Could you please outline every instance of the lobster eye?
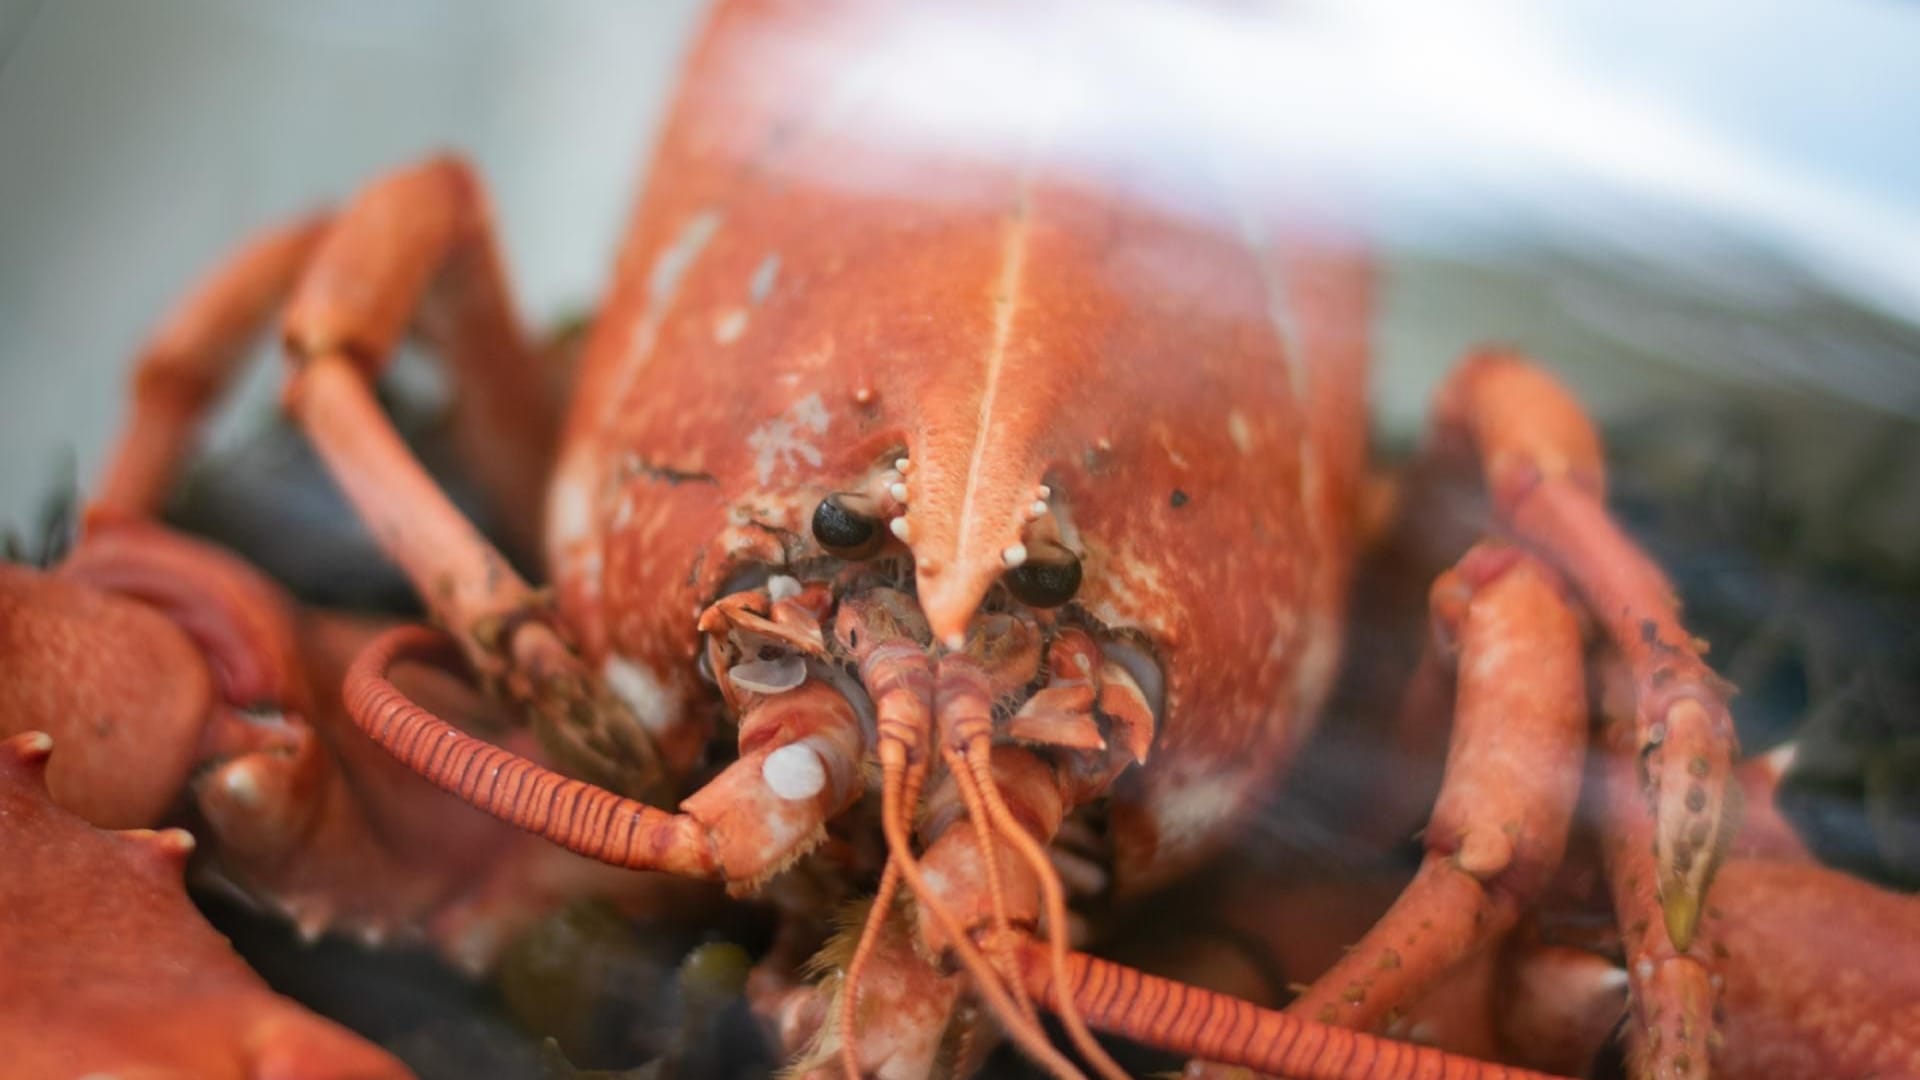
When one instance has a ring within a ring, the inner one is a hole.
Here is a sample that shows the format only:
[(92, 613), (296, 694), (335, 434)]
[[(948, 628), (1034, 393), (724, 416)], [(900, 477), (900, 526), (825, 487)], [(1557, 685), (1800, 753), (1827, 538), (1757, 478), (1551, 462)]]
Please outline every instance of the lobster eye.
[(1003, 574), (1003, 582), (1011, 593), (1023, 603), (1036, 608), (1052, 608), (1065, 604), (1073, 598), (1082, 580), (1081, 563), (1077, 556), (1063, 547), (1049, 545), (1030, 553), (1027, 561)]
[(851, 504), (859, 497), (838, 493), (827, 496), (817, 506), (812, 518), (811, 528), (815, 540), (831, 553), (842, 558), (860, 558), (875, 552), (885, 535), (876, 516), (862, 513)]

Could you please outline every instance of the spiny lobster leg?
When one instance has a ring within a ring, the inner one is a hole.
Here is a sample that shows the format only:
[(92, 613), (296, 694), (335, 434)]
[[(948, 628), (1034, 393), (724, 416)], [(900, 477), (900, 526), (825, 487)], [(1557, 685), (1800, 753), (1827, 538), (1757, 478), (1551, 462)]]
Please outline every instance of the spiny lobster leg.
[(277, 307), (329, 225), (325, 215), (316, 215), (260, 233), (204, 278), (147, 341), (135, 365), (131, 413), (102, 478), (88, 517), (149, 517), (159, 512), (209, 405), (232, 378), (251, 340)]
[(1654, 882), (1667, 934), (1674, 949), (1687, 950), (1697, 928), (1708, 887), (1733, 830), (1735, 734), (1725, 700), (1730, 689), (1702, 661), (1704, 646), (1684, 630), (1672, 588), (1655, 564), (1622, 531), (1604, 510), (1604, 471), (1598, 434), (1572, 397), (1547, 374), (1519, 357), (1490, 353), (1472, 356), (1452, 375), (1438, 399), (1436, 447), (1443, 455), (1476, 454), (1501, 525), (1564, 573), (1632, 671), (1634, 698), (1634, 733), (1646, 801), (1652, 806), (1657, 877)]
[(651, 738), (560, 637), (541, 598), (456, 508), (405, 446), (373, 396), (372, 383), (417, 312), (457, 373), (459, 392), (479, 402), (467, 410), (479, 476), (492, 476), (530, 536), (537, 532), (537, 507), (552, 435), (551, 412), (538, 406), (547, 391), (513, 317), (482, 193), (469, 168), (454, 159), (434, 159), (371, 184), (342, 212), (302, 276), (285, 319), (286, 348), (293, 370), (286, 401), (377, 541), (408, 576), (439, 622), (454, 633), (473, 668), (533, 711), (542, 740), (569, 765), (610, 786), (663, 802), (670, 794), (668, 770)]
[(1425, 835), (1428, 856), (1396, 904), (1361, 941), (1290, 1006), (1291, 1013), (1345, 1026), (1371, 1030), (1412, 1004), (1451, 967), (1505, 935), (1561, 863), (1577, 795), (1586, 735), (1586, 693), (1579, 628), (1550, 571), (1525, 554), (1503, 545), (1482, 544), (1436, 584), (1433, 598), (1439, 623), (1458, 640), (1457, 691), (1453, 739), (1441, 792)]

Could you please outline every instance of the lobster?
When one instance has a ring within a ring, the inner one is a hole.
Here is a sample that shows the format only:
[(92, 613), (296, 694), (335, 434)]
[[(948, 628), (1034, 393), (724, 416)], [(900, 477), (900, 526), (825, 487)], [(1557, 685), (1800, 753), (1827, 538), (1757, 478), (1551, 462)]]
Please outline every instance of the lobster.
[[(1601, 442), (1572, 397), (1532, 362), (1496, 350), (1467, 359), (1439, 394), (1430, 463), (1485, 490), (1494, 527), (1435, 584), (1424, 711), (1451, 719), (1451, 748), (1420, 871), (1371, 929), (1282, 1013), (1096, 957), (1082, 949), (1074, 903), (1136, 896), (1180, 878), (1220, 851), (1298, 756), (1334, 684), (1357, 554), (1371, 527), (1364, 406), (1371, 275), (1360, 247), (1228, 147), (1179, 139), (1143, 103), (1143, 89), (1088, 57), (1099, 109), (1038, 97), (1011, 135), (969, 111), (941, 58), (950, 34), (987, 25), (938, 8), (729, 0), (701, 36), (565, 406), (514, 316), (482, 186), (460, 160), (438, 157), (378, 179), (341, 210), (267, 234), (235, 255), (156, 335), (135, 372), (133, 412), (66, 567), (7, 586), (15, 609), (165, 645), (185, 679), (178, 723), (152, 747), (141, 821), (193, 786), (224, 866), (315, 932), (343, 923), (375, 937), (415, 925), (483, 967), (504, 927), (570, 890), (652, 895), (666, 874), (771, 897), (799, 929), (763, 959), (750, 985), (757, 1010), (802, 1070), (905, 1077), (974, 1065), (998, 1032), (1052, 1075), (1123, 1075), (1093, 1029), (1217, 1065), (1309, 1078), (1538, 1075), (1378, 1035), (1513, 932), (1562, 868), (1589, 757), (1589, 638), (1597, 683), (1613, 687), (1594, 816), (1631, 987), (1636, 1072), (1701, 1077), (1723, 1050), (1716, 1002), (1773, 1003), (1754, 968), (1725, 963), (1725, 940), (1773, 943), (1781, 933), (1714, 887), (1739, 818), (1736, 748), (1726, 697), (1659, 571), (1607, 515)], [(286, 627), (308, 619), (235, 560), (149, 524), (246, 340), (284, 301), (285, 403), (374, 538), (411, 580), (435, 627), (357, 627), (327, 640), (357, 653), (338, 677)], [(543, 547), (551, 587), (538, 588), (438, 490), (383, 414), (372, 387), (410, 326), (436, 346), (455, 380), (454, 431), (520, 552)], [(1912, 1071), (1912, 987), (1849, 1007), (1887, 1019), (1881, 1041), (1819, 1048), (1843, 1068)], [(784, 887), (803, 871), (872, 891), (857, 927), (824, 943)], [(52, 737), (79, 765), (55, 796), (89, 810), (129, 754), (71, 723)], [(0, 718), (10, 731), (54, 726), (75, 687), (43, 680)], [(1911, 931), (1909, 905), (1863, 901), (1880, 941)], [(309, 724), (259, 723), (259, 701), (287, 705)], [(500, 705), (532, 732), (485, 739)], [(396, 857), (389, 826), (436, 857)], [(1041, 1012), (1056, 1015), (1078, 1064), (1046, 1034)], [(274, 835), (266, 805), (302, 822)]]

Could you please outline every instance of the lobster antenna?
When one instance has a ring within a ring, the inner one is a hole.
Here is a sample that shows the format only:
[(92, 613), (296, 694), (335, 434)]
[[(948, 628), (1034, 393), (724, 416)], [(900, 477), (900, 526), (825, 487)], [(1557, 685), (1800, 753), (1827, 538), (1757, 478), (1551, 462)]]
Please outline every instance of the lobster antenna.
[(1030, 1058), (1061, 1080), (1085, 1080), (1084, 1076), (1051, 1044), (1036, 1021), (1027, 1019), (1016, 1006), (998, 975), (965, 934), (956, 917), (926, 884), (911, 850), (905, 825), (906, 811), (901, 799), (907, 753), (905, 741), (883, 730), (879, 751), (883, 772), (881, 817), (890, 856), (898, 861), (909, 888), (947, 936), (956, 957), (971, 977), (975, 988), (1010, 1036)]
[[(847, 1080), (861, 1080), (856, 1050), (852, 1038), (859, 983), (892, 907), (902, 879), (899, 862), (889, 854), (873, 903), (869, 908), (855, 952), (845, 968), (839, 1005), (839, 1018), (842, 1035), (839, 1055)], [(924, 766), (916, 764), (908, 769), (904, 784), (905, 788), (901, 802), (904, 807), (917, 803), (926, 773)]]
[[(994, 833), (985, 808), (979, 778), (967, 768), (965, 760), (950, 746), (942, 746), (942, 757), (960, 793), (970, 821), (974, 827), (975, 836), (985, 870), (986, 883), (993, 909), (995, 929), (1000, 932), (1000, 941), (1008, 940), (1012, 932), (1012, 926), (1006, 910), (1005, 895), (994, 843)], [(1038, 1023), (1038, 1015), (1023, 984), (1016, 981), (1013, 985), (1014, 997), (1024, 1016)]]
[[(1008, 809), (991, 774), (990, 742), (983, 738), (970, 739), (965, 749), (965, 760), (978, 782), (993, 828), (1007, 838), (1031, 866), (1042, 888), (1048, 924), (1047, 940), (1055, 982), (1066, 986), (1068, 947), (1066, 936), (1067, 910), (1060, 878), (1036, 840), (1021, 826)], [(1077, 1051), (1107, 1080), (1129, 1080), (1125, 1071), (1118, 1066), (1091, 1034), (1073, 997), (1062, 997), (1054, 1011), (1063, 1024)]]
[(880, 931), (891, 912), (901, 879), (898, 862), (889, 855), (873, 903), (867, 913), (855, 951), (845, 969), (838, 1006), (838, 1018), (841, 1035), (839, 1057), (847, 1080), (862, 1080), (853, 1036), (858, 986), (866, 965), (876, 945)]

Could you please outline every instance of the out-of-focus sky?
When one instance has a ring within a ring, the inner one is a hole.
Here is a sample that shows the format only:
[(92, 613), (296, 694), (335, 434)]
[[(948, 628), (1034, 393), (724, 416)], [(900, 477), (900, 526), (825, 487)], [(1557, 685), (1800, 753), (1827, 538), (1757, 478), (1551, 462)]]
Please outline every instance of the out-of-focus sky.
[[(25, 518), (69, 451), (89, 479), (120, 413), (122, 370), (142, 335), (189, 280), (246, 230), (345, 194), (382, 168), (443, 147), (475, 159), (490, 184), (522, 308), (537, 321), (593, 301), (698, 5), (690, 0), (336, 0), (326, 5), (220, 0), (0, 0), (0, 524)], [(1772, 251), (1868, 305), (1912, 321), (1920, 304), (1920, 5), (1873, 0), (1534, 3), (1514, 0), (1439, 5), (1321, 0), (1284, 4), (1276, 37), (1240, 32), (1250, 5), (1113, 0), (1116, 46), (1150, 46), (1171, 68), (1205, 74), (1170, 84), (1220, 121), (1351, 173), (1391, 240), (1468, 250), (1521, 219), (1685, 260), (1663, 230), (1680, 218)], [(265, 365), (249, 379), (250, 401), (265, 401), (278, 376)]]

